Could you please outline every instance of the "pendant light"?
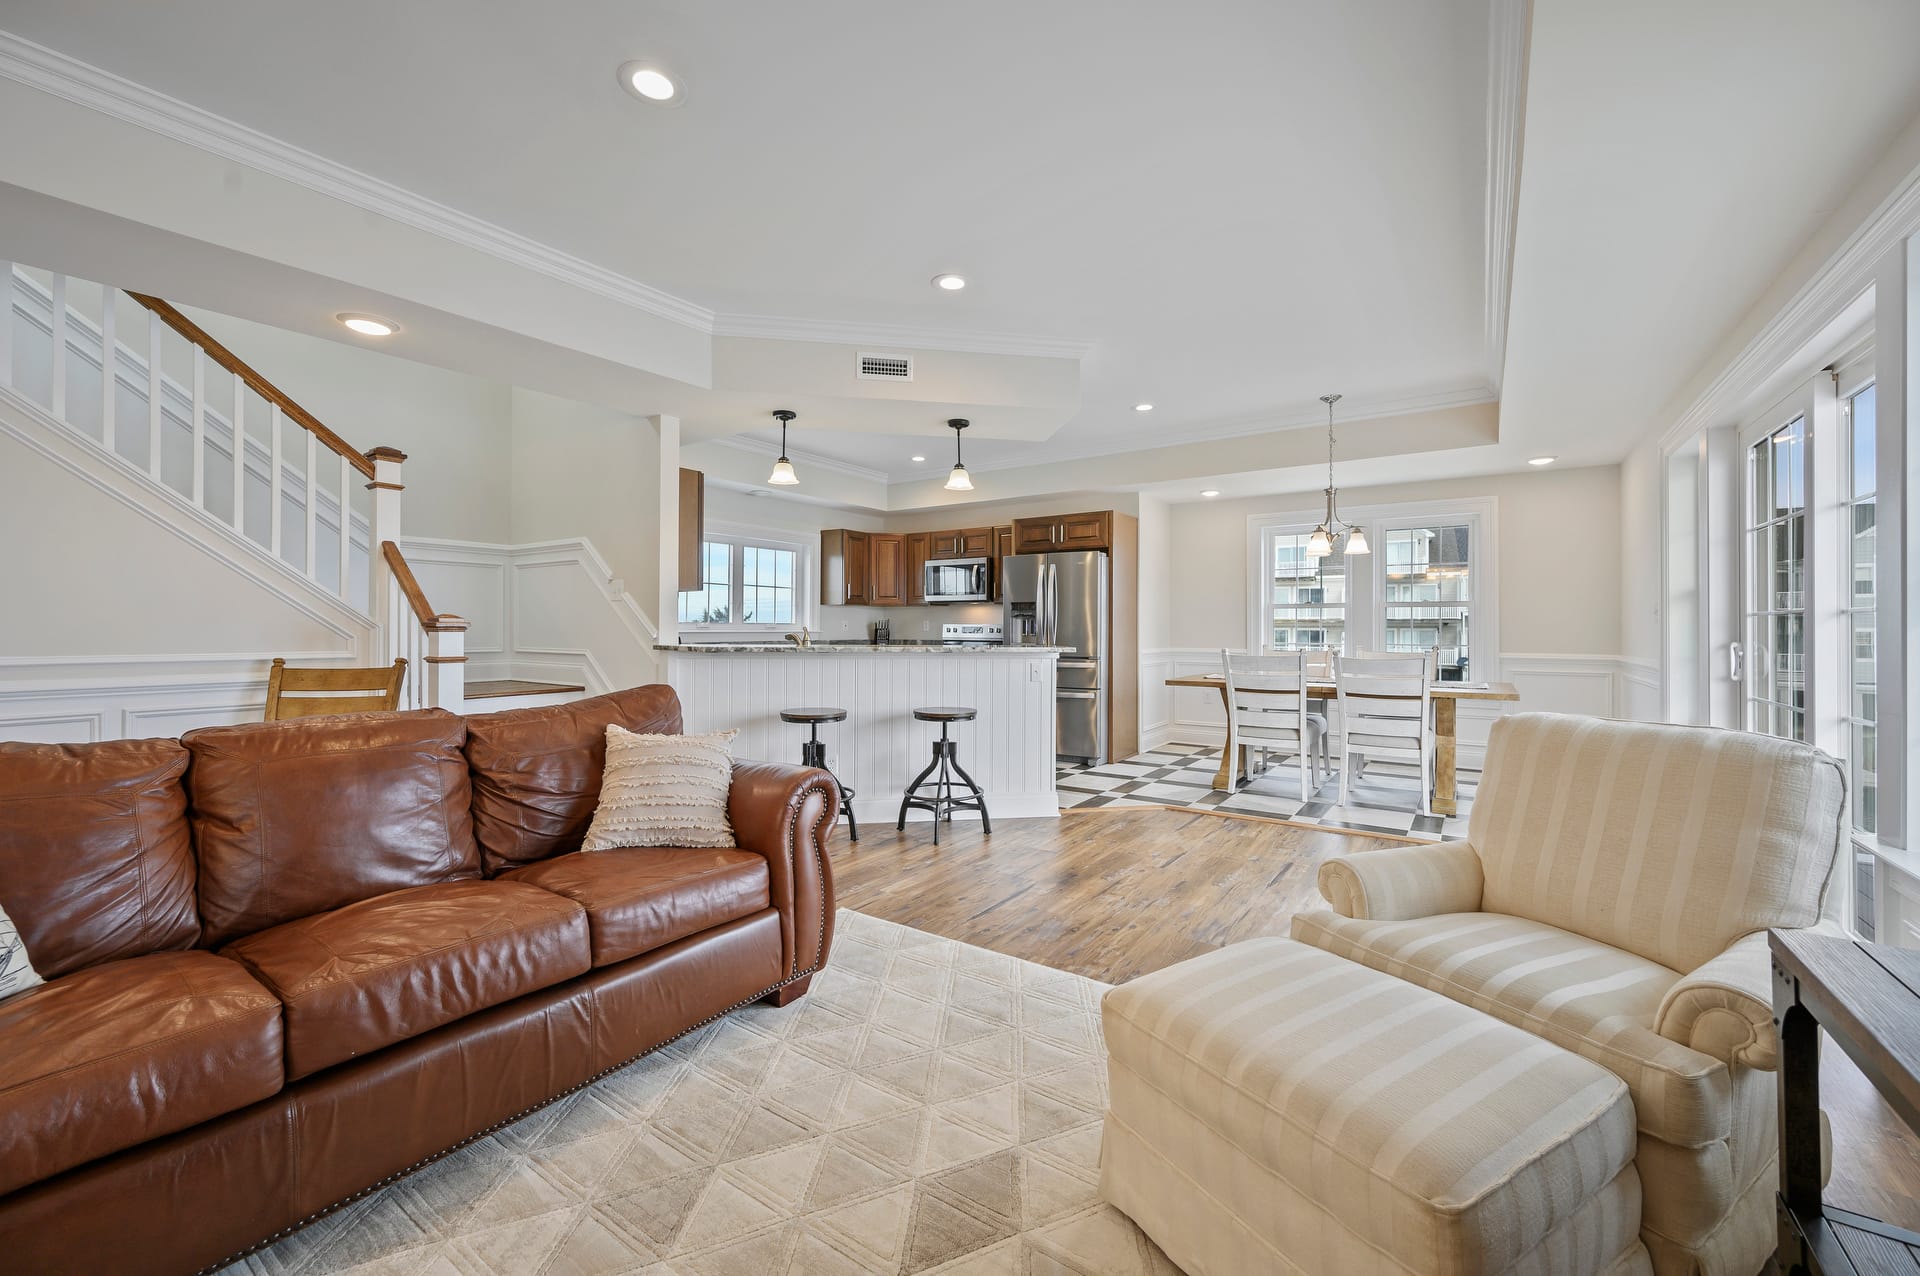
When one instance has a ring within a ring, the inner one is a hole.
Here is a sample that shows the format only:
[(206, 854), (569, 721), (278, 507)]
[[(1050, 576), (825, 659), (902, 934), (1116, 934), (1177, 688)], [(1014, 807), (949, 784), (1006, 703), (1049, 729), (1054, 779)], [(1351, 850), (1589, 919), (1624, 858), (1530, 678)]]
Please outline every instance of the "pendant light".
[(944, 486), (947, 491), (972, 491), (974, 485), (961, 459), (961, 432), (969, 426), (970, 422), (966, 419), (955, 418), (948, 421), (947, 425), (955, 431), (956, 439), (956, 462)]
[(1334, 435), (1333, 414), (1334, 406), (1343, 396), (1336, 394), (1320, 396), (1328, 409), (1328, 483), (1325, 489), (1326, 507), (1324, 520), (1310, 534), (1306, 548), (1308, 558), (1323, 558), (1335, 553), (1335, 541), (1345, 532), (1346, 538), (1343, 554), (1366, 555), (1371, 551), (1363, 529), (1338, 519), (1336, 506), (1337, 492), (1334, 482)]
[(791, 410), (776, 410), (773, 414), (781, 423), (781, 451), (766, 482), (770, 485), (783, 486), (793, 486), (799, 483), (797, 473), (786, 455), (786, 444), (787, 424), (798, 415)]

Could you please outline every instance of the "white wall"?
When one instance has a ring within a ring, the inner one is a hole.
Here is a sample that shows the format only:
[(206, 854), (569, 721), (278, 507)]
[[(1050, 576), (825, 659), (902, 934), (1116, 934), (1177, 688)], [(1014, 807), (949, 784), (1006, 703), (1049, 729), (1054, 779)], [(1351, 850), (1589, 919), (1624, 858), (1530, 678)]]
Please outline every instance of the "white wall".
[(1657, 438), (1644, 439), (1620, 465), (1620, 636), (1618, 649), (1624, 663), (1628, 698), (1624, 715), (1647, 721), (1664, 720), (1666, 713), (1662, 702), (1663, 630), (1663, 518), (1665, 499), (1664, 463)]

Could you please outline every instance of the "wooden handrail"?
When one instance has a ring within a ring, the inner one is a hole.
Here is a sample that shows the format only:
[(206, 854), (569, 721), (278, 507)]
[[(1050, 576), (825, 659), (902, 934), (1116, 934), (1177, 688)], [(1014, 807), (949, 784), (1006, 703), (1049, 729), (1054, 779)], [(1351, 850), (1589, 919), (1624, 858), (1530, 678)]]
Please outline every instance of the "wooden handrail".
[(278, 406), (287, 417), (311, 433), (323, 444), (369, 478), (374, 476), (374, 463), (369, 457), (343, 440), (311, 414), (170, 304), (162, 299), (127, 290), (127, 295), (140, 305), (159, 317), (167, 326), (206, 352), (219, 366), (236, 375), (269, 402)]
[(419, 623), (426, 632), (451, 631), (463, 631), (469, 628), (469, 621), (456, 615), (435, 613), (427, 601), (418, 581), (397, 545), (392, 541), (383, 541), (382, 555)]

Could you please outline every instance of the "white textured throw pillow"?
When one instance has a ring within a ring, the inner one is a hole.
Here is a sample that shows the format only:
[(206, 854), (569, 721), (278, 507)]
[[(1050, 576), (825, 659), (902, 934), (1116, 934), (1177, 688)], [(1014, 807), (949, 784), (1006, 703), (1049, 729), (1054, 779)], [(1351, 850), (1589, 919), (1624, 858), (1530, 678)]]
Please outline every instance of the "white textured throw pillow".
[(39, 985), (44, 982), (31, 965), (23, 940), (4, 910), (0, 908), (0, 1001)]
[(734, 847), (736, 843), (728, 815), (734, 730), (698, 735), (637, 734), (610, 723), (606, 728), (606, 763), (599, 802), (582, 849), (592, 851), (629, 847)]

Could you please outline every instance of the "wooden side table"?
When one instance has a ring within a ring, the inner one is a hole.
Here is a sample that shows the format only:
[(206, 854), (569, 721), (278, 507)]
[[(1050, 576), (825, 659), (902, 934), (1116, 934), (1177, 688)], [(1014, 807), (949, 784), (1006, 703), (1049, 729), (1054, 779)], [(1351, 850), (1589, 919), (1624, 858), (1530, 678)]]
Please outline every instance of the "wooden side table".
[(1822, 1030), (1849, 1056), (1910, 1129), (1920, 1126), (1920, 952), (1801, 931), (1771, 931), (1769, 937), (1773, 961), (1775, 1019), (1780, 1035), (1780, 1168), (1778, 1269), (1783, 1276), (1847, 1276), (1920, 1271), (1920, 1235), (1822, 1203), (1819, 1103), (1819, 1037)]

